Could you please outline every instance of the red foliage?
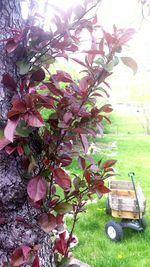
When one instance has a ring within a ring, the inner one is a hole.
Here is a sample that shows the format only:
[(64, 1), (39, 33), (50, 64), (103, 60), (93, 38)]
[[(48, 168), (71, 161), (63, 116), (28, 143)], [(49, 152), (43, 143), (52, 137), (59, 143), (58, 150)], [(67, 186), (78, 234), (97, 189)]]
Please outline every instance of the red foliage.
[(14, 267), (19, 267), (23, 264), (28, 262), (29, 258), (29, 253), (30, 253), (32, 249), (30, 247), (23, 245), (23, 246), (16, 248), (13, 252), (11, 258), (11, 262)]
[[(8, 120), (4, 128), (4, 136), (0, 137), (0, 149), (4, 149), (9, 154), (17, 152), (21, 158), (26, 170), (30, 176), (27, 186), (27, 192), (30, 203), (33, 207), (40, 209), (41, 212), (37, 222), (44, 232), (49, 233), (63, 224), (63, 217), (65, 213), (72, 212), (74, 217), (75, 224), (78, 213), (83, 211), (84, 201), (85, 197), (90, 196), (96, 193), (101, 194), (108, 193), (109, 189), (105, 187), (104, 180), (114, 174), (114, 170), (112, 167), (116, 162), (116, 160), (98, 161), (97, 165), (92, 158), (86, 156), (89, 146), (88, 135), (96, 137), (97, 129), (97, 125), (102, 123), (104, 118), (109, 122), (109, 118), (104, 114), (111, 112), (113, 107), (109, 104), (99, 107), (96, 104), (94, 98), (108, 96), (107, 88), (111, 88), (105, 80), (111, 74), (115, 65), (114, 58), (122, 46), (133, 36), (134, 29), (118, 29), (114, 26), (113, 33), (107, 32), (100, 26), (100, 37), (96, 40), (94, 31), (97, 29), (97, 17), (87, 19), (86, 13), (91, 4), (91, 0), (85, 2), (85, 6), (80, 5), (74, 10), (71, 9), (67, 12), (63, 12), (58, 9), (59, 15), (54, 16), (55, 29), (50, 32), (46, 32), (38, 26), (32, 25), (25, 26), (22, 30), (18, 29), (12, 29), (11, 37), (1, 41), (6, 42), (5, 47), (7, 53), (14, 53), (17, 59), (16, 66), (18, 73), (18, 80), (16, 80), (8, 73), (4, 73), (2, 80), (3, 85), (13, 94), (12, 101), (12, 106), (7, 115)], [(57, 70), (52, 75), (49, 70), (50, 65), (57, 59), (62, 57), (68, 60), (70, 56), (69, 52), (73, 53), (79, 50), (80, 38), (83, 30), (89, 31), (91, 38), (91, 46), (89, 50), (83, 51), (85, 54), (85, 59), (71, 58), (76, 64), (82, 66), (84, 75), (78, 80), (74, 80), (71, 75), (63, 70)], [(39, 259), (34, 249), (24, 245), (14, 250), (11, 257), (11, 262), (12, 266), (20, 266), (28, 261), (31, 251), (35, 257), (32, 263), (32, 267), (39, 267)], [(82, 170), (82, 175), (74, 174), (75, 178), (72, 184), (71, 177), (73, 176), (65, 171), (65, 167), (71, 165), (73, 157), (72, 154), (72, 148), (77, 140), (80, 142), (83, 148), (83, 155), (78, 157), (79, 166)], [(58, 236), (54, 243), (54, 250), (64, 256), (68, 256), (69, 246), (72, 239), (72, 232), (68, 239), (65, 231)], [(121, 60), (136, 72), (136, 63), (131, 59), (125, 57)], [(48, 119), (43, 117), (42, 113), (45, 107), (50, 110)], [(40, 128), (40, 131), (36, 130), (38, 137), (34, 135), (35, 127)], [(35, 176), (34, 171), (35, 165), (37, 168), (37, 173)], [(58, 193), (61, 187), (64, 195)], [(35, 160), (35, 155), (39, 153), (39, 157)], [(36, 160), (40, 162), (39, 166), (36, 165)]]
[(36, 255), (31, 267), (40, 267), (39, 261), (39, 257)]
[(111, 167), (118, 161), (116, 160), (108, 160), (104, 162), (102, 166), (103, 169), (106, 169)]
[(2, 82), (4, 85), (5, 86), (8, 88), (12, 89), (12, 90), (16, 91), (17, 85), (18, 84), (14, 81), (13, 77), (12, 77), (7, 73), (6, 73), (3, 75)]
[(62, 232), (64, 233), (59, 234), (59, 238), (55, 240), (54, 249), (56, 251), (63, 255), (65, 255), (67, 248), (68, 248), (67, 243), (68, 240), (66, 238), (66, 232)]
[(54, 230), (57, 224), (57, 222), (56, 218), (53, 214), (47, 213), (48, 214), (44, 213), (39, 217), (38, 222), (40, 226), (44, 232), (49, 233), (53, 230)]
[(56, 184), (57, 184), (67, 192), (70, 191), (71, 185), (71, 180), (68, 174), (61, 168), (58, 168), (53, 171), (53, 176)]
[(30, 198), (33, 202), (37, 202), (44, 199), (46, 196), (47, 188), (47, 184), (45, 180), (40, 176), (34, 176), (36, 177), (32, 177), (28, 183), (27, 187), (27, 191)]

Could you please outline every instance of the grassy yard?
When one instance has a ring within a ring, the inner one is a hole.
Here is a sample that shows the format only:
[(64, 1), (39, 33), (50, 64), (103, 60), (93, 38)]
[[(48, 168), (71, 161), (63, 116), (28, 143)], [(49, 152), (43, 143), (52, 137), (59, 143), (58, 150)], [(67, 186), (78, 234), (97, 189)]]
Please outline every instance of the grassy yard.
[[(93, 203), (88, 205), (86, 214), (81, 214), (75, 232), (79, 239), (79, 244), (75, 247), (73, 252), (76, 257), (89, 264), (93, 267), (150, 267), (150, 262), (149, 243), (150, 241), (150, 227), (147, 228), (144, 233), (139, 233), (129, 229), (124, 229), (124, 239), (120, 242), (116, 243), (109, 240), (105, 234), (105, 224), (113, 218), (105, 213), (105, 205), (106, 197), (104, 197), (100, 200), (98, 200), (96, 204)], [(102, 157), (108, 156), (108, 158), (118, 159), (116, 166), (116, 170), (119, 175), (117, 179), (128, 179), (128, 171), (134, 171), (136, 175), (136, 183), (140, 182), (142, 189), (147, 200), (147, 210), (145, 217), (148, 225), (150, 225), (150, 191), (149, 187), (150, 175), (150, 136), (133, 136), (129, 135), (127, 136), (118, 136), (99, 138), (96, 139), (97, 143), (115, 143), (117, 148), (103, 150), (98, 154), (94, 155), (95, 159), (99, 159)], [(77, 172), (79, 167), (73, 162), (71, 169), (72, 172)], [(70, 218), (67, 219), (70, 225)]]
[(128, 113), (119, 113), (114, 111), (111, 115), (110, 113), (110, 119), (112, 123), (111, 124), (105, 123), (104, 131), (107, 133), (119, 135), (121, 134), (125, 135), (140, 134), (144, 134), (144, 130), (141, 123), (143, 120), (142, 116), (141, 116), (137, 113), (138, 114)]

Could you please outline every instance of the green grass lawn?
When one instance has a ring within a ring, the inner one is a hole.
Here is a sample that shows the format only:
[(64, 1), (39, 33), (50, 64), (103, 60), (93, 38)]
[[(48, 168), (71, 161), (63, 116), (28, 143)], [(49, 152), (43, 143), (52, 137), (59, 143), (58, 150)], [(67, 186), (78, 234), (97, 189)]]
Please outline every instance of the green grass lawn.
[(115, 134), (122, 135), (142, 134), (144, 134), (144, 130), (141, 123), (143, 120), (143, 118), (138, 114), (139, 115), (134, 114), (130, 113), (132, 114), (126, 113), (128, 114), (123, 113), (113, 112), (114, 113), (110, 114), (110, 119), (112, 123), (110, 124), (105, 122), (105, 126), (104, 129), (105, 133)]
[[(105, 233), (105, 224), (113, 218), (105, 213), (105, 205), (106, 197), (104, 197), (100, 200), (98, 200), (96, 204), (92, 203), (87, 206), (87, 212), (80, 215), (80, 218), (76, 226), (75, 233), (78, 237), (80, 243), (73, 249), (74, 256), (94, 267), (150, 267), (150, 255), (149, 251), (150, 237), (150, 227), (146, 228), (145, 232), (141, 233), (128, 229), (124, 229), (124, 237), (122, 241), (116, 243), (108, 239)], [(150, 191), (149, 187), (150, 175), (150, 136), (133, 136), (118, 136), (99, 138), (95, 139), (99, 143), (109, 143), (116, 142), (117, 148), (110, 150), (108, 149), (98, 154), (94, 155), (95, 159), (108, 156), (108, 158), (119, 159), (115, 167), (116, 171), (119, 175), (116, 179), (128, 179), (128, 171), (134, 171), (136, 175), (135, 177), (136, 183), (140, 182), (142, 189), (147, 200), (147, 210), (145, 216), (148, 225), (150, 225)], [(71, 167), (71, 172), (78, 172), (78, 167), (74, 162)], [(70, 218), (67, 219), (70, 225)]]

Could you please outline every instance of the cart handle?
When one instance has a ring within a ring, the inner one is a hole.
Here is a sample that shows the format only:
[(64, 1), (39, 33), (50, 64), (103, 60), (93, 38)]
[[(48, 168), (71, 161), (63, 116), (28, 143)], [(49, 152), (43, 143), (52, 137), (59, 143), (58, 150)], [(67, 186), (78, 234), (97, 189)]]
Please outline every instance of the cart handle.
[(137, 203), (139, 214), (139, 220), (141, 223), (140, 209), (139, 201), (138, 198), (136, 189), (134, 179), (135, 173), (133, 172), (129, 172), (128, 175), (131, 179), (133, 186), (133, 188), (134, 190)]
[(135, 173), (133, 172), (129, 172), (128, 175), (131, 179), (135, 176)]

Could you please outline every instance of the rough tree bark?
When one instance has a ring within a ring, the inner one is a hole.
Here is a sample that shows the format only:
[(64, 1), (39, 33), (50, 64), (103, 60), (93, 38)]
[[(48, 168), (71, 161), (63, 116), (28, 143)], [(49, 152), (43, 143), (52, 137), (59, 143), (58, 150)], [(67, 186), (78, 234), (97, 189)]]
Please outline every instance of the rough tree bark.
[[(38, 226), (34, 222), (33, 218), (37, 217), (37, 211), (29, 206), (27, 199), (26, 187), (23, 179), (22, 178), (23, 171), (22, 170), (20, 159), (14, 156), (8, 156), (3, 150), (0, 153), (0, 267), (2, 266), (2, 262), (8, 259), (11, 252), (20, 245), (24, 244), (28, 245), (41, 244), (41, 266), (45, 267), (52, 266), (50, 263), (51, 256), (49, 244), (49, 237), (45, 236)], [(0, 26), (1, 28), (0, 39), (7, 38), (10, 34), (10, 28), (21, 27), (22, 22), (20, 0), (0, 0)], [(10, 73), (17, 80), (17, 71), (14, 64), (15, 56), (7, 54), (4, 49), (4, 44), (0, 41), (0, 81), (2, 78), (3, 73)], [(4, 88), (2, 83), (0, 83), (0, 118), (6, 119), (8, 110), (11, 106), (11, 93), (8, 89)], [(18, 216), (25, 218), (26, 223), (22, 223), (17, 220)]]

